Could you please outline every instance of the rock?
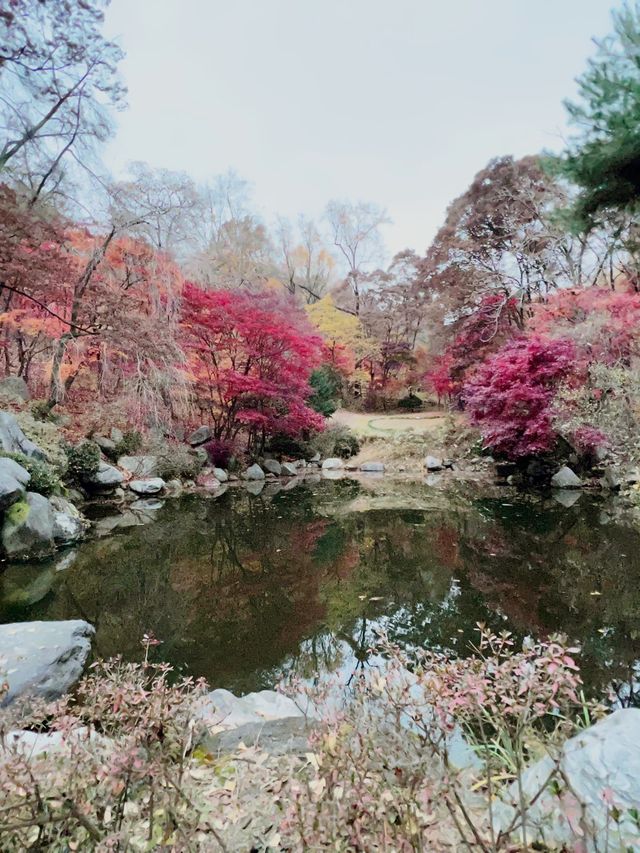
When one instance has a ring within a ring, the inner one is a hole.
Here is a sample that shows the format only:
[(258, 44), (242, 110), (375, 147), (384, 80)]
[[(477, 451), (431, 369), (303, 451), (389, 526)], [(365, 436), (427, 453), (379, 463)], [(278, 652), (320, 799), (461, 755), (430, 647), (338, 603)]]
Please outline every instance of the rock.
[(282, 468), (280, 463), (274, 459), (265, 459), (262, 466), (267, 472), (272, 474), (276, 476), (280, 476), (282, 472)]
[(455, 469), (454, 468), (454, 460), (450, 458), (444, 458), (442, 462), (442, 464), (443, 468), (451, 470)]
[(5, 515), (1, 533), (2, 546), (7, 557), (15, 559), (33, 559), (47, 556), (54, 551), (54, 529), (55, 519), (54, 512), (47, 498), (39, 494), (27, 492), (24, 498), (10, 506)]
[(322, 470), (325, 471), (338, 470), (344, 468), (344, 463), (342, 459), (338, 458), (329, 458), (324, 460), (322, 464)]
[(321, 454), (317, 451), (309, 460), (309, 462), (314, 463), (320, 463), (321, 461)]
[(46, 461), (47, 457), (43, 450), (25, 436), (14, 415), (8, 412), (0, 412), (0, 448), (8, 453), (19, 453), (26, 456)]
[(179, 478), (175, 478), (170, 480), (165, 484), (165, 488), (168, 494), (175, 497), (181, 494), (183, 490), (183, 484)]
[(193, 447), (200, 445), (210, 440), (213, 436), (211, 428), (205, 425), (202, 425), (188, 436), (187, 442)]
[(25, 402), (30, 400), (30, 393), (26, 382), (22, 377), (14, 376), (9, 376), (0, 380), (0, 395)]
[(78, 554), (76, 550), (69, 550), (56, 560), (55, 565), (55, 571), (58, 572), (65, 571), (73, 565), (77, 558)]
[(100, 743), (113, 748), (113, 742), (99, 733), (84, 726), (78, 726), (67, 732), (58, 731), (36, 732), (29, 730), (10, 730), (6, 736), (6, 749), (12, 753), (21, 755), (29, 760), (45, 754), (64, 750), (70, 745), (78, 743), (85, 743), (88, 739), (94, 743)]
[(141, 512), (145, 513), (150, 512), (156, 512), (161, 509), (165, 503), (163, 500), (149, 498), (147, 499), (142, 499), (134, 501), (130, 506), (130, 509), (135, 512)]
[(279, 493), (283, 488), (283, 484), (277, 481), (267, 482), (262, 493), (266, 496), (272, 497)]
[(261, 480), (265, 478), (265, 474), (262, 468), (257, 464), (252, 464), (242, 475), (243, 479), (248, 480)]
[(244, 486), (246, 491), (255, 496), (258, 496), (263, 490), (265, 486), (265, 480), (253, 480), (245, 482)]
[(114, 489), (124, 481), (124, 477), (121, 471), (105, 462), (100, 462), (98, 470), (90, 479), (87, 484), (97, 490), (107, 490)]
[(303, 717), (286, 717), (284, 718), (257, 723), (249, 723), (213, 734), (207, 734), (199, 741), (199, 747), (213, 755), (218, 756), (237, 752), (241, 744), (258, 747), (262, 751), (274, 756), (289, 755), (303, 755), (310, 751), (309, 742), (309, 734), (314, 725)]
[(157, 476), (158, 462), (157, 457), (152, 455), (141, 455), (139, 456), (124, 456), (119, 458), (117, 462), (118, 466), (126, 472), (131, 475), (138, 478), (152, 478)]
[(20, 500), (24, 495), (26, 490), (24, 485), (10, 475), (0, 472), (0, 510), (3, 510)]
[(583, 485), (582, 481), (577, 476), (569, 466), (564, 466), (555, 473), (551, 479), (551, 486), (556, 489), (572, 489), (581, 488)]
[(77, 508), (69, 501), (59, 496), (53, 496), (48, 500), (52, 508), (54, 517), (53, 534), (54, 541), (59, 545), (71, 544), (82, 538), (89, 525)]
[[(568, 806), (580, 823), (581, 849), (590, 853), (603, 850), (618, 851), (638, 849), (638, 825), (632, 814), (640, 802), (640, 709), (628, 708), (615, 712), (567, 741), (562, 748), (559, 759), (560, 771), (528, 811), (527, 828), (529, 843), (536, 841), (547, 849), (574, 849), (578, 840), (567, 819), (561, 800)], [(552, 774), (554, 765), (552, 757), (548, 756), (524, 771), (522, 780), (525, 796), (531, 800)], [(507, 826), (515, 813), (514, 806), (518, 798), (516, 783), (512, 783), (507, 801), (496, 805), (496, 821), (498, 830)]]
[(218, 480), (221, 483), (227, 482), (229, 480), (229, 476), (225, 470), (221, 468), (213, 467), (213, 474)]
[(110, 432), (110, 438), (117, 444), (121, 443), (124, 439), (124, 434), (122, 430), (116, 427), (113, 427)]
[(626, 484), (630, 485), (634, 485), (640, 482), (640, 471), (637, 469), (633, 469), (626, 473), (625, 480)]
[(227, 729), (234, 728), (250, 723), (263, 723), (270, 720), (295, 717), (304, 717), (303, 712), (292, 699), (272, 690), (265, 690), (248, 694), (242, 697), (237, 697), (226, 689), (218, 689), (206, 694), (196, 714), (207, 726), (221, 726)]
[(128, 485), (130, 490), (138, 494), (143, 495), (156, 494), (162, 491), (165, 487), (165, 483), (163, 479), (159, 477), (154, 477), (152, 478), (131, 480)]
[(0, 474), (7, 475), (18, 481), (21, 485), (26, 486), (28, 485), (31, 479), (30, 473), (21, 465), (15, 460), (5, 457), (0, 457)]
[(302, 469), (306, 468), (307, 464), (306, 460), (304, 459), (298, 459), (293, 462), (294, 466), (298, 469)]
[(365, 472), (376, 472), (381, 473), (385, 471), (385, 467), (383, 463), (379, 462), (372, 461), (370, 462), (366, 462), (360, 465), (360, 471)]
[(281, 476), (296, 476), (298, 472), (296, 466), (292, 463), (286, 462), (281, 464)]
[(619, 490), (622, 484), (622, 479), (619, 473), (612, 466), (605, 469), (602, 479), (602, 482), (605, 487), (612, 490)]
[(322, 469), (321, 474), (322, 478), (326, 479), (335, 480), (343, 479), (345, 475), (344, 469)]
[(111, 439), (104, 436), (98, 435), (94, 435), (91, 440), (100, 447), (100, 448), (106, 455), (111, 456), (115, 454), (116, 448), (116, 442)]
[(580, 500), (581, 496), (581, 492), (577, 490), (561, 489), (553, 490), (552, 497), (555, 502), (566, 508), (570, 508)]
[(215, 475), (215, 471), (204, 471), (197, 477), (196, 482), (198, 486), (209, 491), (215, 491), (220, 488), (221, 482)]
[(441, 458), (429, 455), (424, 459), (424, 467), (429, 471), (440, 471), (443, 467), (443, 461)]
[(82, 620), (14, 623), (0, 625), (0, 657), (5, 661), (6, 673), (9, 689), (2, 699), (1, 705), (8, 705), (19, 697), (29, 695), (51, 700), (58, 698), (69, 690), (80, 678), (91, 649), (91, 641), (95, 631), (90, 624)]

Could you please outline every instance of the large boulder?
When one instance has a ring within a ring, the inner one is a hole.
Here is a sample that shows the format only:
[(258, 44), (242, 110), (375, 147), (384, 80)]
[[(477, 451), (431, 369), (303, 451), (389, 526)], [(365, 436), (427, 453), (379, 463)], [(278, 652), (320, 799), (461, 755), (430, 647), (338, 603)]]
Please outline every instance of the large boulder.
[(377, 473), (382, 473), (386, 470), (384, 464), (380, 462), (371, 461), (360, 464), (360, 471), (364, 472)]
[(275, 475), (276, 476), (280, 476), (282, 472), (282, 468), (281, 463), (274, 459), (265, 459), (263, 463), (263, 467), (267, 472)]
[(3, 510), (15, 503), (23, 497), (30, 479), (30, 475), (25, 469), (12, 459), (6, 458), (0, 458), (0, 510)]
[[(577, 849), (578, 838), (570, 820), (580, 833), (580, 849), (592, 853), (603, 850), (622, 851), (639, 849), (639, 829), (634, 814), (640, 804), (640, 709), (627, 708), (615, 712), (567, 741), (561, 750), (556, 773), (553, 760), (549, 755), (526, 770), (522, 779), (523, 791), (528, 800), (537, 797), (527, 816), (527, 830), (530, 845), (534, 840), (548, 849)], [(517, 783), (512, 783), (508, 797), (496, 807), (497, 830), (504, 829), (513, 819), (518, 798)]]
[(261, 480), (265, 478), (265, 474), (262, 468), (258, 464), (250, 465), (242, 475), (243, 479), (248, 480)]
[(115, 441), (105, 436), (99, 435), (93, 435), (92, 440), (106, 455), (112, 458), (115, 454), (117, 446)]
[(226, 483), (229, 479), (228, 472), (221, 468), (215, 467), (213, 469), (213, 474), (217, 480), (221, 483)]
[(82, 620), (12, 623), (0, 626), (0, 657), (4, 662), (3, 667), (9, 687), (8, 692), (2, 697), (1, 704), (6, 706), (21, 696), (35, 696), (48, 700), (56, 699), (71, 689), (81, 676), (91, 649), (91, 641), (95, 632), (93, 626)]
[(213, 436), (211, 428), (205, 425), (202, 425), (190, 435), (187, 440), (192, 447), (198, 446), (210, 440)]
[(106, 491), (114, 489), (120, 485), (124, 480), (124, 476), (118, 468), (101, 461), (98, 470), (86, 483), (89, 487), (99, 491)]
[(158, 469), (158, 460), (156, 456), (150, 455), (140, 455), (138, 456), (126, 456), (120, 457), (117, 461), (118, 466), (127, 473), (136, 478), (141, 478), (156, 477)]
[(14, 376), (9, 376), (0, 380), (0, 395), (19, 401), (25, 402), (30, 399), (30, 393), (26, 382), (22, 377)]
[(0, 412), (0, 448), (8, 453), (19, 453), (25, 456), (47, 461), (47, 457), (44, 451), (33, 442), (25, 436), (14, 415), (8, 412)]
[(574, 489), (581, 488), (583, 484), (579, 477), (575, 474), (573, 470), (567, 466), (564, 466), (555, 473), (551, 479), (551, 486), (556, 489)]
[(338, 458), (329, 458), (324, 460), (322, 464), (322, 469), (326, 471), (343, 469), (344, 463), (342, 459)]
[(165, 483), (163, 479), (158, 477), (152, 478), (131, 480), (128, 485), (130, 490), (139, 495), (145, 495), (156, 494), (162, 491), (165, 487)]
[(62, 497), (58, 496), (52, 496), (49, 501), (53, 511), (54, 518), (53, 537), (56, 544), (61, 545), (71, 544), (82, 538), (89, 525), (86, 520), (74, 504)]
[(27, 492), (24, 498), (13, 504), (5, 513), (1, 533), (2, 547), (7, 557), (15, 559), (33, 559), (47, 556), (54, 551), (54, 534), (55, 518), (53, 509), (48, 499), (40, 494)]
[(429, 471), (439, 471), (444, 467), (443, 460), (439, 457), (428, 455), (424, 461), (424, 467)]

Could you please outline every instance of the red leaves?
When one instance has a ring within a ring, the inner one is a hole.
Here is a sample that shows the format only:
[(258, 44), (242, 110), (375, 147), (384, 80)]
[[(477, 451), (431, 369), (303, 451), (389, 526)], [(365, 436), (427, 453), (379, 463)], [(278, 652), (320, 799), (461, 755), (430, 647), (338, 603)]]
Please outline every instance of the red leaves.
[(499, 352), (484, 363), (465, 386), (464, 397), (472, 422), (480, 427), (486, 444), (495, 451), (511, 458), (517, 458), (546, 452), (552, 449), (556, 439), (552, 423), (552, 405), (558, 383), (567, 379), (571, 374), (575, 358), (575, 347), (571, 341), (546, 339), (538, 336), (527, 338), (523, 337), (507, 343)]
[(197, 405), (211, 417), (217, 438), (233, 439), (240, 430), (248, 432), (250, 437), (280, 433), (298, 435), (306, 430), (322, 428), (323, 419), (304, 403), (310, 393), (308, 382), (309, 374), (321, 361), (323, 341), (313, 333), (304, 315), (293, 301), (269, 292), (227, 291), (206, 291), (188, 282), (183, 293), (181, 330), (183, 344), (189, 360), (189, 372), (194, 381), (194, 393)]

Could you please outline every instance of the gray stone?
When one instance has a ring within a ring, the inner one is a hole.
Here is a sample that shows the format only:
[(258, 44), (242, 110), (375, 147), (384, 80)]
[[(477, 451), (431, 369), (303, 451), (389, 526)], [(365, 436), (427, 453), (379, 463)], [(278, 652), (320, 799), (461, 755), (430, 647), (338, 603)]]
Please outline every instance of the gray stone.
[(572, 469), (567, 466), (564, 466), (555, 473), (551, 479), (551, 487), (558, 489), (575, 489), (580, 488), (584, 485), (578, 476), (574, 473)]
[(26, 382), (22, 377), (14, 376), (9, 376), (0, 380), (0, 395), (25, 402), (30, 399), (30, 393)]
[(198, 486), (207, 490), (208, 491), (215, 491), (219, 489), (221, 485), (220, 480), (216, 477), (214, 472), (209, 470), (210, 471), (204, 471), (200, 474), (198, 476), (196, 481)]
[(114, 454), (116, 450), (116, 442), (109, 438), (104, 436), (98, 435), (94, 435), (91, 440), (100, 447), (103, 452), (108, 455)]
[(59, 545), (71, 544), (82, 538), (89, 525), (77, 508), (69, 501), (59, 496), (53, 496), (48, 500), (52, 508), (54, 517), (53, 534), (54, 541)]
[(124, 434), (122, 430), (116, 427), (113, 427), (110, 432), (110, 437), (114, 442), (118, 443), (122, 442), (124, 438)]
[(628, 471), (625, 477), (625, 481), (628, 485), (632, 485), (636, 484), (640, 482), (640, 471), (637, 469), (633, 469)]
[(302, 717), (285, 717), (285, 718), (257, 723), (247, 723), (236, 728), (225, 730), (216, 734), (207, 734), (199, 741), (199, 747), (213, 755), (222, 755), (236, 752), (243, 743), (246, 747), (254, 746), (273, 756), (290, 755), (303, 755), (310, 751), (309, 742), (309, 735), (314, 726), (311, 722)]
[[(631, 813), (640, 803), (640, 709), (627, 708), (615, 712), (567, 741), (562, 748), (558, 759), (559, 769), (553, 785), (548, 785), (527, 813), (527, 829), (529, 843), (535, 841), (551, 849), (574, 849), (577, 838), (568, 821), (554, 787), (577, 801), (576, 813), (583, 835), (581, 849), (593, 853), (604, 850), (621, 851), (638, 850), (638, 826)], [(548, 756), (524, 771), (522, 782), (525, 795), (530, 800), (536, 795), (554, 772), (554, 760)], [(516, 783), (512, 783), (505, 802), (499, 803), (496, 810), (497, 828), (502, 829), (508, 825), (513, 817), (518, 796)], [(613, 818), (613, 808), (618, 816)]]
[(366, 462), (360, 465), (360, 471), (364, 472), (381, 473), (385, 471), (385, 467), (383, 463), (379, 462), (372, 461)]
[(24, 498), (11, 506), (6, 512), (1, 534), (3, 550), (8, 557), (16, 559), (32, 559), (46, 556), (54, 552), (54, 527), (55, 521), (54, 512), (47, 498), (39, 494), (27, 492)]
[(228, 482), (229, 478), (229, 475), (224, 469), (215, 467), (213, 469), (213, 474), (220, 483)]
[(344, 463), (342, 459), (338, 458), (328, 458), (322, 463), (322, 467), (323, 471), (338, 470), (344, 468)]
[(100, 462), (98, 472), (92, 476), (87, 484), (98, 489), (114, 489), (124, 481), (124, 477), (121, 471), (105, 462)]
[(26, 456), (46, 461), (47, 457), (43, 450), (25, 436), (14, 415), (8, 412), (0, 412), (0, 448), (8, 453), (20, 453)]
[(7, 475), (18, 481), (21, 485), (26, 486), (29, 484), (31, 477), (30, 473), (21, 465), (14, 460), (6, 457), (0, 457), (0, 474)]
[(211, 428), (205, 425), (202, 425), (192, 433), (189, 436), (187, 440), (189, 444), (193, 447), (200, 445), (210, 440), (213, 436)]
[(282, 466), (277, 460), (273, 459), (265, 459), (263, 463), (263, 467), (267, 472), (272, 474), (276, 476), (280, 476), (282, 472)]
[(113, 750), (114, 742), (95, 731), (84, 726), (80, 726), (64, 732), (60, 731), (36, 732), (29, 730), (10, 730), (6, 736), (6, 748), (13, 754), (21, 755), (30, 760), (40, 755), (68, 750), (70, 746), (80, 743), (84, 744), (89, 740), (96, 744), (100, 744)]
[(555, 502), (566, 508), (570, 508), (580, 500), (581, 496), (581, 492), (577, 490), (563, 489), (557, 489), (552, 492), (553, 499)]
[(24, 485), (10, 475), (0, 472), (0, 510), (3, 510), (15, 503), (23, 497), (26, 491)]
[(69, 550), (60, 556), (55, 563), (55, 571), (58, 572), (64, 571), (71, 567), (76, 561), (78, 554), (76, 550)]
[(309, 462), (314, 463), (320, 463), (321, 461), (321, 455), (318, 451), (310, 458)]
[(424, 459), (424, 467), (429, 471), (440, 471), (443, 467), (443, 461), (441, 458), (429, 455)]
[(251, 480), (245, 482), (244, 487), (246, 491), (255, 496), (259, 495), (263, 490), (265, 486), (265, 480)]
[(151, 498), (135, 500), (130, 506), (130, 510), (138, 512), (156, 512), (161, 509), (165, 503), (163, 500)]
[(149, 455), (139, 455), (137, 456), (126, 456), (120, 457), (117, 461), (118, 466), (126, 472), (135, 477), (140, 478), (157, 477), (158, 461), (157, 456)]
[(144, 495), (156, 494), (162, 491), (165, 487), (165, 483), (163, 479), (158, 477), (152, 478), (131, 480), (128, 485), (130, 490), (137, 494)]
[(602, 482), (605, 487), (612, 490), (619, 490), (622, 484), (622, 479), (618, 471), (611, 467), (605, 469), (602, 479)]
[(303, 710), (290, 698), (272, 690), (266, 690), (250, 693), (242, 697), (237, 697), (226, 689), (217, 689), (207, 694), (199, 706), (197, 716), (208, 726), (221, 726), (228, 729), (252, 723), (263, 723), (270, 720), (295, 717), (304, 717)]
[(325, 479), (336, 480), (343, 479), (345, 475), (344, 469), (322, 469), (321, 476)]
[(91, 649), (91, 641), (95, 632), (93, 626), (82, 620), (14, 623), (0, 625), (0, 656), (4, 661), (5, 675), (10, 688), (2, 700), (2, 705), (8, 705), (21, 696), (35, 696), (48, 700), (56, 699), (68, 691), (80, 678)]
[(257, 464), (252, 464), (242, 475), (243, 479), (248, 480), (261, 480), (265, 478), (265, 474), (262, 468)]
[(293, 463), (287, 462), (281, 463), (281, 476), (296, 476), (298, 472), (296, 467)]

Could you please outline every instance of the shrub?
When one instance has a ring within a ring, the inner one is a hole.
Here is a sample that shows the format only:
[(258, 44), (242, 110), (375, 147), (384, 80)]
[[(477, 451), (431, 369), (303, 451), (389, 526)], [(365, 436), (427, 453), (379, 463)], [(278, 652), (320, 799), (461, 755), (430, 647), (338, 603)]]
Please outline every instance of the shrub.
[(410, 392), (410, 394), (398, 400), (398, 407), (402, 409), (413, 411), (421, 409), (423, 406), (423, 401), (416, 395)]
[(317, 412), (327, 417), (331, 416), (336, 410), (340, 402), (342, 380), (338, 371), (331, 365), (325, 364), (313, 371), (310, 376), (309, 383), (314, 392), (307, 402)]
[(37, 492), (46, 496), (60, 491), (62, 487), (60, 477), (55, 467), (44, 461), (17, 453), (1, 453), (3, 457), (10, 458), (17, 462), (28, 471), (31, 476), (28, 487), (30, 491)]
[(288, 435), (277, 434), (268, 438), (265, 448), (266, 451), (278, 456), (286, 456), (299, 459), (308, 455), (308, 445), (301, 440)]
[(89, 440), (85, 440), (75, 445), (69, 445), (65, 448), (68, 462), (67, 472), (69, 479), (79, 482), (83, 482), (88, 480), (96, 474), (99, 468), (101, 456), (99, 446), (94, 442)]
[(315, 436), (310, 442), (310, 448), (312, 452), (319, 452), (323, 458), (336, 457), (347, 459), (357, 454), (360, 449), (360, 441), (354, 432), (347, 427), (342, 425), (334, 425)]
[(135, 430), (124, 431), (121, 441), (116, 442), (116, 447), (114, 453), (115, 458), (134, 454), (142, 447), (142, 437), (139, 431)]
[(162, 449), (153, 449), (153, 453), (157, 458), (158, 462), (157, 467), (158, 476), (166, 481), (176, 478), (195, 479), (204, 465), (204, 459), (196, 453), (181, 445), (173, 445), (165, 444)]
[(233, 455), (233, 447), (231, 443), (222, 439), (212, 439), (203, 446), (207, 453), (210, 462), (214, 467), (227, 468)]

